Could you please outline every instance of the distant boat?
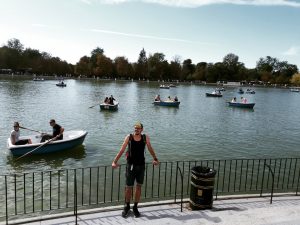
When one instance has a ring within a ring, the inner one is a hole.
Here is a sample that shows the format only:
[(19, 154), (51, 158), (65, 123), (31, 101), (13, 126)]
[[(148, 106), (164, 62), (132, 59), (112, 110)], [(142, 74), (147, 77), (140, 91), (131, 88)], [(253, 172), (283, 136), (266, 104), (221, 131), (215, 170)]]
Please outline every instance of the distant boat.
[(112, 110), (110, 111), (118, 110), (118, 105), (120, 104), (116, 101), (115, 100), (113, 106), (112, 104), (102, 103), (100, 105), (100, 109), (103, 110)]
[(224, 85), (222, 86), (233, 86), (231, 87), (241, 86), (241, 82), (227, 82), (222, 84)]
[(57, 83), (56, 86), (62, 87), (66, 87), (68, 85), (62, 81), (62, 82)]
[(160, 85), (160, 88), (163, 89), (169, 89), (171, 87), (168, 85)]
[(240, 88), (238, 92), (240, 94), (244, 94), (244, 93), (243, 89)]
[(230, 105), (229, 106), (241, 108), (246, 108), (253, 109), (253, 108), (255, 104), (256, 103), (247, 103), (233, 102), (226, 102)]
[(216, 88), (216, 91), (225, 91), (225, 88), (223, 87), (219, 88)]
[(291, 88), (290, 91), (293, 92), (299, 92), (299, 89), (297, 88)]
[(31, 138), (32, 144), (20, 145), (13, 145), (11, 142), (10, 138), (8, 138), (7, 143), (8, 148), (14, 156), (20, 156), (25, 154), (35, 149), (44, 144), (46, 144), (30, 154), (41, 154), (57, 152), (63, 151), (69, 149), (71, 149), (77, 146), (82, 144), (87, 134), (87, 131), (80, 130), (74, 131), (65, 131), (63, 134), (63, 140), (60, 140), (52, 141), (47, 144), (44, 142), (40, 143), (42, 136), (40, 135), (33, 135), (20, 137), (20, 139), (27, 139)]
[(154, 101), (153, 104), (157, 106), (165, 106), (174, 107), (178, 107), (180, 103), (179, 101)]
[(255, 94), (255, 91), (251, 89), (247, 89), (246, 92), (246, 93), (251, 94)]
[(211, 93), (206, 93), (206, 97), (222, 97), (222, 95), (220, 91), (214, 91)]
[(33, 81), (44, 81), (44, 78), (40, 78), (37, 77), (33, 78)]

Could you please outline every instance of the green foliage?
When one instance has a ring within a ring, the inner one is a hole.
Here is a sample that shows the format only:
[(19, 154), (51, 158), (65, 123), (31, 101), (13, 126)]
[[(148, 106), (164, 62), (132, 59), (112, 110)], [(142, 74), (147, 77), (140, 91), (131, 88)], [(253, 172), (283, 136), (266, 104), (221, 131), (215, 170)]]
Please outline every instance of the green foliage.
[(80, 75), (88, 77), (114, 78), (115, 77), (157, 80), (193, 80), (210, 82), (225, 81), (259, 81), (283, 84), (289, 83), (298, 84), (299, 77), (294, 74), (300, 75), (296, 65), (290, 64), (286, 61), (281, 61), (270, 56), (267, 56), (258, 60), (255, 68), (247, 69), (242, 62), (239, 62), (239, 57), (232, 53), (225, 55), (222, 62), (211, 63), (203, 62), (194, 64), (191, 59), (186, 59), (182, 61), (177, 55), (170, 63), (165, 59), (165, 54), (159, 52), (147, 55), (144, 48), (140, 51), (137, 62), (129, 63), (127, 58), (123, 56), (117, 57), (113, 60), (104, 55), (104, 49), (97, 47), (91, 51), (91, 56), (82, 56), (75, 66), (68, 63), (57, 57), (53, 57), (48, 53), (29, 48), (24, 49), (23, 44), (17, 39), (9, 39), (6, 45), (0, 47), (0, 69), (10, 69), (16, 72), (30, 71), (37, 74), (59, 75), (70, 74)]
[(290, 82), (294, 85), (299, 86), (300, 86), (300, 73), (296, 73), (298, 74), (294, 74), (292, 77)]

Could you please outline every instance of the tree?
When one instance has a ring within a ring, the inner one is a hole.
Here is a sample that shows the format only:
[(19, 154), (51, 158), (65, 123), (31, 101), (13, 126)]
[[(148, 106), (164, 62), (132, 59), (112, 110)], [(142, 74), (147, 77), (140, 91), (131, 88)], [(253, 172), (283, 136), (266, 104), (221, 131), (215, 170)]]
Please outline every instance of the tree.
[(195, 71), (195, 66), (196, 65), (192, 64), (192, 60), (191, 59), (187, 59), (183, 61), (182, 70), (181, 76), (181, 80), (185, 80), (187, 79), (191, 80), (192, 78), (192, 76)]
[(171, 77), (172, 79), (176, 79), (179, 80), (180, 78), (182, 68), (181, 67), (181, 60), (179, 56), (174, 56), (173, 60), (171, 62), (169, 67), (170, 69)]
[(113, 63), (111, 59), (107, 57), (103, 54), (98, 54), (97, 57), (96, 65), (97, 66), (93, 67), (93, 73), (98, 77), (103, 77), (112, 76), (113, 68)]
[(14, 38), (9, 40), (8, 39), (7, 46), (7, 47), (15, 50), (19, 52), (20, 53), (22, 52), (24, 48), (23, 44), (21, 44), (21, 43), (18, 39)]
[(146, 52), (145, 52), (144, 48), (143, 48), (140, 53), (139, 56), (137, 63), (135, 66), (136, 71), (135, 69), (136, 74), (138, 77), (142, 77), (143, 79), (145, 78), (149, 78), (148, 73), (148, 60), (146, 56)]
[(149, 76), (149, 77), (153, 79), (157, 79), (164, 80), (166, 77), (166, 73), (168, 69), (168, 63), (165, 59), (165, 55), (162, 53), (154, 53), (154, 54), (149, 56), (148, 60)]
[[(272, 83), (289, 83), (291, 79), (292, 75), (298, 72), (298, 69), (296, 65), (288, 64), (288, 62), (286, 61), (279, 61), (278, 59), (268, 56), (265, 58), (260, 58), (258, 62), (257, 63), (256, 67), (259, 73), (264, 81), (269, 81)], [(265, 75), (268, 74), (268, 76)]]
[(215, 64), (209, 63), (207, 66), (207, 72), (206, 81), (210, 83), (215, 82), (219, 80), (220, 80), (220, 75), (224, 70), (224, 64), (220, 62), (219, 62)]
[(128, 76), (130, 73), (130, 65), (127, 58), (123, 57), (116, 57), (114, 60), (114, 65), (116, 70), (117, 76), (124, 77)]
[(104, 50), (102, 49), (103, 48), (97, 47), (91, 51), (91, 58), (90, 60), (92, 63), (94, 67), (95, 65), (96, 64), (98, 55), (102, 55), (104, 54)]
[(223, 62), (224, 68), (223, 72), (219, 74), (219, 80), (227, 80), (231, 81), (240, 80), (244, 79), (244, 73), (245, 68), (243, 63), (239, 62), (239, 57), (236, 55), (232, 53), (228, 53), (223, 59)]
[(290, 82), (294, 85), (299, 86), (300, 84), (300, 73), (296, 73), (298, 74), (294, 74), (291, 79)]
[(206, 81), (204, 80), (206, 80), (207, 72), (207, 63), (205, 62), (200, 62), (202, 63), (198, 63), (196, 66), (196, 67), (195, 71), (193, 75), (193, 79), (198, 80)]
[(91, 68), (92, 66), (90, 62), (90, 57), (84, 56), (83, 57), (82, 56), (77, 64), (76, 63), (75, 70), (75, 74), (80, 75), (82, 75), (90, 77), (91, 75)]

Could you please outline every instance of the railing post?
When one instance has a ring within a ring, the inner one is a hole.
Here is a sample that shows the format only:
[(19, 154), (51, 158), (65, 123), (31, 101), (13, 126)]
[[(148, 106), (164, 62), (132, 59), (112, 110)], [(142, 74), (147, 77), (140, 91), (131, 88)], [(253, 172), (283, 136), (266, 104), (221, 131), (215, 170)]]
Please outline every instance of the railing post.
[(77, 206), (77, 176), (76, 169), (74, 169), (74, 209), (75, 221), (75, 225), (79, 224), (77, 223), (78, 219)]
[(5, 175), (5, 203), (6, 217), (6, 224), (8, 225), (8, 203), (7, 188), (7, 175)]
[[(177, 163), (177, 170), (175, 171), (178, 171), (179, 170), (181, 178), (181, 213), (183, 210), (182, 211), (183, 208), (183, 175), (181, 169), (178, 165)], [(177, 187), (177, 183), (176, 181), (176, 185)], [(175, 194), (175, 198), (176, 200), (176, 196)]]
[[(265, 169), (266, 163), (266, 159), (264, 159), (263, 175), (262, 176), (261, 188), (260, 197), (262, 197), (263, 189), (264, 181)], [(258, 172), (259, 174), (259, 171)]]
[[(178, 170), (176, 169), (175, 183), (175, 197), (174, 201), (176, 204), (177, 194), (177, 184)], [(176, 167), (178, 168), (178, 160), (176, 163)]]
[(264, 163), (264, 166), (267, 166), (270, 172), (271, 172), (272, 178), (272, 184), (271, 193), (271, 197), (270, 204), (272, 204), (273, 193), (274, 189), (274, 173), (271, 168), (270, 165), (266, 164), (266, 160)]

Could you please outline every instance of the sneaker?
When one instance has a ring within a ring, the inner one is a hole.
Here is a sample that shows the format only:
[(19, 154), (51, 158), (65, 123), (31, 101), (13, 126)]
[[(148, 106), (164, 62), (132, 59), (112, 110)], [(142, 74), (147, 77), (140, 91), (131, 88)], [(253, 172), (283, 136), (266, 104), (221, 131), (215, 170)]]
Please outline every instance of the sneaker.
[(133, 213), (136, 218), (139, 217), (140, 217), (140, 212), (139, 212), (137, 207), (133, 207)]
[(130, 207), (125, 206), (122, 212), (122, 216), (123, 218), (127, 218), (129, 214), (130, 208)]

